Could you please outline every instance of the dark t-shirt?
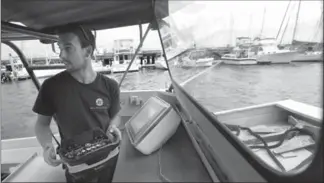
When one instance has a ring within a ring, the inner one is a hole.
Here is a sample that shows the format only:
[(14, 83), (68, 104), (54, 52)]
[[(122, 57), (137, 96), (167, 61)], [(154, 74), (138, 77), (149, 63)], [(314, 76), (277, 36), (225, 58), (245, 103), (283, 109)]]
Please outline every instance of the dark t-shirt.
[(106, 131), (112, 118), (119, 112), (120, 108), (119, 96), (120, 92), (118, 85), (116, 81), (100, 74), (98, 74), (95, 80), (89, 84), (83, 84), (74, 79), (68, 72), (64, 71), (44, 81), (42, 85), (33, 108), (33, 111), (39, 114), (47, 116), (52, 116), (55, 114), (60, 134), (62, 139), (68, 139), (87, 130), (98, 127)]

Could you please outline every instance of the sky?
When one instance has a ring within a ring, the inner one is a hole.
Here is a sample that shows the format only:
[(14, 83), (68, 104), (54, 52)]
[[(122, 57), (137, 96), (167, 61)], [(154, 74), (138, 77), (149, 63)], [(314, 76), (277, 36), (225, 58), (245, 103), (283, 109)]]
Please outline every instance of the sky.
[[(165, 20), (172, 25), (171, 29), (176, 29), (177, 35), (184, 38), (181, 39), (189, 44), (193, 41), (199, 46), (222, 46), (235, 43), (235, 37), (242, 36), (255, 36), (260, 34), (263, 20), (264, 17), (264, 23), (262, 35), (266, 37), (276, 37), (278, 31), (289, 1), (281, 1), (169, 1), (170, 16)], [(321, 15), (322, 7), (321, 1), (316, 1), (304, 0), (301, 2), (296, 39), (301, 40), (308, 40), (313, 39), (322, 40), (322, 38), (314, 38), (316, 27)], [(102, 49), (112, 50), (113, 41), (117, 39), (131, 38), (135, 40), (135, 46), (139, 41), (139, 30), (138, 26), (130, 26), (128, 27), (97, 31), (97, 48)], [(27, 57), (41, 57), (55, 55), (51, 50), (51, 46), (43, 45), (37, 41), (27, 41), (23, 42), (14, 42), (25, 51)], [(283, 40), (287, 42), (291, 41), (293, 29), (295, 24), (298, 1), (292, 1), (287, 17), (290, 16), (286, 33)], [(157, 31), (150, 31), (143, 45), (143, 49), (161, 49)], [(1, 44), (1, 59), (7, 59), (9, 53), (16, 54), (6, 46)], [(283, 28), (285, 27), (288, 18), (286, 18)], [(143, 25), (143, 33), (147, 26)]]

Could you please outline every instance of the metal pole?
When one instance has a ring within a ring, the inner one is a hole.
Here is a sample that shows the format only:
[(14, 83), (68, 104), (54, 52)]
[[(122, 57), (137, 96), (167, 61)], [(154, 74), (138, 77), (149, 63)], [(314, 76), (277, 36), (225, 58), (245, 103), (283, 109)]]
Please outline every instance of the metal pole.
[(280, 44), (282, 44), (283, 38), (285, 34), (289, 23), (290, 17), (288, 17), (288, 20), (286, 25), (282, 36), (281, 35), (281, 39), (279, 43)]
[(27, 71), (34, 83), (38, 91), (40, 88), (40, 84), (34, 73), (32, 69), (29, 68), (26, 58), (19, 48), (13, 43), (9, 41), (4, 41), (6, 42), (2, 42), (5, 44), (15, 51), (19, 57)]
[(301, 0), (299, 0), (298, 8), (296, 18), (294, 30), (292, 38), (292, 43), (294, 41), (296, 32), (297, 31), (297, 27), (299, 15), (300, 8)]
[(157, 26), (157, 30), (158, 32), (161, 45), (163, 53), (163, 56), (165, 60), (167, 67), (170, 78), (172, 81), (172, 77), (170, 69), (168, 62), (168, 61), (165, 50), (161, 34), (158, 22), (156, 16), (155, 17), (155, 21)]
[(261, 30), (260, 34), (260, 38), (262, 38), (263, 29), (264, 27), (264, 23), (266, 11), (266, 6), (264, 9), (263, 17)]
[(280, 32), (282, 28), (284, 20), (285, 20), (287, 14), (291, 1), (292, 0), (290, 0), (285, 12), (283, 19), (280, 26), (279, 30), (277, 34), (276, 39), (277, 40)]
[(128, 66), (119, 84), (119, 87), (121, 87), (121, 85), (126, 76), (128, 72), (128, 70), (129, 70), (137, 55), (140, 49), (141, 48), (144, 41), (151, 27), (151, 24), (149, 24), (144, 35), (140, 41), (140, 42), (135, 52), (134, 56), (133, 56), (131, 61)]
[(142, 24), (139, 24), (139, 27), (140, 39), (141, 40), (143, 36), (142, 32), (143, 32), (142, 28)]

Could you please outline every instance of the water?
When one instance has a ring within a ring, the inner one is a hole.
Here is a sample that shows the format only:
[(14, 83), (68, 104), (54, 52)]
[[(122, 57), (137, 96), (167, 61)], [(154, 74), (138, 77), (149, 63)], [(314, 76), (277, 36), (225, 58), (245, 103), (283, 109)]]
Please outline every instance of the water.
[(323, 88), (322, 84), (323, 72), (321, 63), (292, 63), (292, 64), (260, 66), (261, 65), (243, 66), (233, 66), (221, 64), (220, 66), (202, 75), (185, 86), (186, 90), (207, 109), (214, 112), (224, 110), (270, 102), (281, 100), (290, 99), (320, 107), (322, 107), (322, 92)]
[[(283, 100), (289, 98), (316, 106), (322, 107), (322, 65), (319, 63), (295, 63), (290, 65), (248, 66), (239, 66), (221, 65), (214, 68), (186, 84), (184, 88), (209, 110), (213, 112), (221, 110), (230, 109), (268, 102)], [(27, 80), (12, 83), (2, 84), (1, 89), (2, 93), (1, 102), (1, 128), (2, 139), (6, 139), (24, 137), (34, 136), (34, 125), (36, 121), (36, 115), (31, 110), (37, 95), (37, 91), (31, 80)], [(136, 73), (129, 73), (125, 79), (122, 86), (122, 90), (136, 90), (165, 89), (166, 83), (170, 83), (168, 71), (150, 70), (143, 70)], [(177, 82), (182, 82), (193, 76), (203, 70), (202, 68), (184, 69), (175, 67), (171, 69), (173, 76)], [(123, 74), (114, 74), (109, 76), (119, 81)], [(52, 125), (52, 130), (57, 131), (56, 125)], [(39, 81), (43, 82), (44, 78)]]

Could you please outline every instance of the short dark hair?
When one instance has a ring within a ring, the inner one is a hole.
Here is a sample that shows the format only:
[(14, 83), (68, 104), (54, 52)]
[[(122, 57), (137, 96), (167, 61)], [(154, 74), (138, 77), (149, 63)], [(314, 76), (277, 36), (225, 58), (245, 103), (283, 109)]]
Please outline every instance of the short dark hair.
[(56, 34), (70, 33), (74, 33), (79, 39), (81, 44), (81, 47), (84, 48), (90, 45), (93, 49), (92, 52), (92, 56), (96, 46), (96, 42), (95, 38), (90, 29), (81, 25), (73, 24), (68, 24), (67, 26), (61, 27), (56, 30)]

